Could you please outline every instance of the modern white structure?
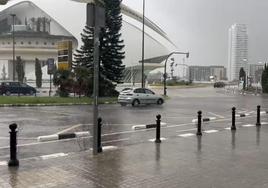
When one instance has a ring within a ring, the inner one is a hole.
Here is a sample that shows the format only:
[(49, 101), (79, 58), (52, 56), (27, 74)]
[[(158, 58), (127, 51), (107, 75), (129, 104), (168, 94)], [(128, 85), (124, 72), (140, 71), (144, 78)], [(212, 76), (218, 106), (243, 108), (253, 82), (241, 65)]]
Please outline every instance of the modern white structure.
[(57, 42), (64, 40), (72, 40), (74, 49), (79, 45), (75, 37), (62, 26), (55, 20), (35, 5), (35, 4), (25, 1), (27, 2), (21, 2), (6, 9), (1, 12), (0, 17), (0, 72), (3, 66), (5, 66), (7, 73), (7, 79), (12, 79), (13, 75), (13, 42), (12, 38), (13, 28), (13, 20), (10, 14), (15, 14), (14, 27), (15, 51), (15, 57), (20, 56), (25, 63), (25, 68), (24, 66), (26, 76), (35, 70), (35, 58), (38, 58), (42, 63), (44, 67), (48, 58), (53, 58), (57, 60), (58, 53), (57, 48)]
[[(12, 22), (12, 18), (10, 14), (16, 14), (15, 21), (15, 56), (20, 56), (26, 62), (25, 69), (26, 75), (34, 75), (34, 60), (36, 57), (45, 62), (49, 58), (57, 59), (57, 42), (63, 40), (73, 40), (73, 49), (79, 47), (78, 41), (81, 39), (75, 37), (65, 28), (70, 26), (62, 25), (40, 8), (31, 1), (22, 1), (7, 8), (0, 13), (0, 73), (4, 64), (8, 72), (9, 79), (12, 79), (12, 34), (11, 30)], [(139, 13), (122, 4), (121, 8), (123, 16), (122, 29), (121, 31), (125, 46), (125, 58), (123, 61), (127, 68), (126, 74), (131, 74), (136, 79), (135, 82), (140, 82), (140, 76), (142, 36), (142, 14)], [(166, 33), (155, 24), (147, 18), (145, 20), (145, 60), (159, 56), (164, 56), (177, 49), (176, 47), (167, 36)], [(150, 65), (145, 64), (145, 69), (147, 72), (157, 67), (161, 66), (158, 61), (156, 62), (150, 62)], [(85, 11), (81, 9), (81, 18), (85, 18)], [(78, 20), (76, 21), (81, 23), (81, 28), (84, 28), (85, 22)], [(69, 4), (77, 4), (75, 1)], [(74, 36), (80, 36), (79, 33)], [(76, 20), (69, 20), (75, 22)]]
[(229, 81), (238, 80), (239, 80), (239, 73), (241, 68), (243, 68), (247, 74), (248, 72), (248, 39), (247, 26), (244, 24), (233, 24), (229, 30), (229, 36), (228, 57), (228, 72), (227, 76)]

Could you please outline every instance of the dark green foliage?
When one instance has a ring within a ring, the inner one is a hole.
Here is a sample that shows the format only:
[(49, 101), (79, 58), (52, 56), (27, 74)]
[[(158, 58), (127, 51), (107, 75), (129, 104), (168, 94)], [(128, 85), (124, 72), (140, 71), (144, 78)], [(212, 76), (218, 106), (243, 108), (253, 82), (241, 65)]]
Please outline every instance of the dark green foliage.
[[(115, 90), (115, 83), (121, 83), (123, 75), (123, 71), (125, 67), (122, 63), (122, 59), (124, 59), (123, 44), (123, 40), (120, 39), (121, 35), (120, 31), (122, 24), (122, 18), (120, 6), (121, 0), (105, 0), (106, 22), (106, 27), (101, 30), (100, 37), (100, 69), (99, 92), (99, 96), (115, 96), (119, 94)], [(81, 35), (83, 44), (79, 50), (78, 49), (74, 55), (75, 60), (72, 66), (74, 70), (76, 77), (76, 87), (81, 88), (87, 87), (83, 90), (79, 89), (79, 93), (84, 93), (88, 96), (91, 96), (93, 91), (93, 72), (94, 74), (93, 57), (94, 43), (93, 39), (94, 29), (86, 26)]]
[(59, 88), (58, 92), (60, 97), (68, 97), (70, 92), (73, 92), (74, 79), (74, 75), (71, 71), (67, 70), (57, 70), (54, 75), (53, 82), (55, 86), (59, 86)]
[(36, 58), (35, 61), (35, 69), (36, 83), (37, 88), (41, 88), (42, 86), (42, 71), (41, 64), (38, 58)]
[(100, 71), (102, 76), (107, 80), (118, 83), (122, 82), (123, 75), (123, 71), (125, 67), (122, 63), (124, 56), (125, 52), (123, 50), (124, 46), (124, 42), (121, 38), (121, 34), (120, 32), (122, 25), (122, 19), (121, 10), (120, 6), (121, 0), (104, 0), (105, 4), (106, 23), (106, 27), (101, 31), (100, 38), (100, 64), (101, 62)]
[(246, 88), (246, 74), (242, 66), (239, 73), (239, 80), (241, 80), (242, 78), (243, 82), (243, 90), (247, 89)]
[(24, 67), (25, 62), (23, 61), (22, 60), (20, 56), (17, 56), (16, 59), (16, 70), (18, 77), (18, 81), (21, 83), (23, 83), (24, 78), (25, 74)]
[(266, 64), (265, 65), (264, 70), (263, 70), (261, 82), (262, 86), (262, 89), (263, 93), (268, 93), (268, 68)]
[(80, 97), (82, 93), (83, 94), (87, 96), (91, 96), (93, 92), (93, 75), (92, 70), (90, 73), (90, 70), (84, 67), (78, 67), (75, 69), (75, 73), (76, 79), (74, 80), (76, 80), (74, 84), (75, 90), (75, 91), (79, 96)]
[(3, 65), (2, 72), (2, 79), (5, 80), (6, 80), (7, 74), (6, 70), (5, 65)]
[(94, 40), (93, 42), (94, 29), (90, 27), (86, 26), (85, 27), (83, 30), (83, 33), (81, 33), (81, 39), (83, 43), (81, 47), (79, 47), (81, 48), (76, 50), (76, 53), (74, 53), (74, 61), (72, 65), (72, 68), (76, 69), (77, 68), (84, 67), (88, 69), (89, 70), (93, 71), (93, 58)]

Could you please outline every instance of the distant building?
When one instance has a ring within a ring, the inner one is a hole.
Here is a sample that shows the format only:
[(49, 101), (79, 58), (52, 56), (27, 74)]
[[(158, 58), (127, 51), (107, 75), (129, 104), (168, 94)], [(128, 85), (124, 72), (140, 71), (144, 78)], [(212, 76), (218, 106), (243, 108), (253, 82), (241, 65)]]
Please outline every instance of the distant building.
[(229, 30), (229, 36), (228, 57), (228, 72), (227, 76), (229, 81), (238, 80), (239, 80), (239, 72), (242, 66), (246, 73), (248, 72), (248, 39), (247, 26), (244, 24), (233, 24)]
[(264, 69), (264, 64), (250, 64), (249, 67), (250, 67), (249, 70), (249, 75), (252, 79), (253, 82), (256, 83), (260, 82), (261, 80), (262, 73)]
[(223, 66), (189, 66), (189, 74), (190, 80), (195, 81), (208, 81), (212, 80), (209, 78), (213, 77), (215, 81), (216, 80), (226, 80), (226, 68)]

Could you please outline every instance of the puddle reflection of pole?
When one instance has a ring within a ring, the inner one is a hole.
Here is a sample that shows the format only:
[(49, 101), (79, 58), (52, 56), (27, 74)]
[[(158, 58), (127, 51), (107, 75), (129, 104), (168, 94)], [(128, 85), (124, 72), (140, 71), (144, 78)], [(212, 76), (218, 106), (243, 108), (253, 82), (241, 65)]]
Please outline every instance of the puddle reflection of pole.
[(256, 143), (258, 147), (260, 144), (260, 126), (257, 126), (256, 129)]
[(231, 142), (232, 146), (232, 150), (234, 150), (236, 146), (236, 142), (235, 144), (236, 140), (235, 135), (236, 137), (236, 131), (231, 131), (232, 135), (232, 141)]
[(202, 136), (197, 136), (197, 151), (200, 152), (201, 152), (202, 148)]

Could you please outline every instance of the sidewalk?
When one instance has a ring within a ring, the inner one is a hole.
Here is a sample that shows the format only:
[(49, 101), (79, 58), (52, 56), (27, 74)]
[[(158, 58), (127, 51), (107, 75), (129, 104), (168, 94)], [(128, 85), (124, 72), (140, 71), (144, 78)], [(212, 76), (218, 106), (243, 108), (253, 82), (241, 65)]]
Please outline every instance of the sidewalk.
[(193, 136), (185, 137), (178, 136), (169, 138), (160, 144), (156, 144), (153, 142), (146, 142), (131, 144), (127, 146), (121, 146), (115, 150), (105, 151), (97, 156), (93, 156), (90, 151), (70, 153), (66, 156), (45, 159), (28, 159), (20, 161), (20, 166), (18, 169), (0, 165), (0, 187), (7, 188), (12, 187), (25, 187), (29, 188), (33, 187), (58, 188), (64, 187), (95, 188), (115, 188), (119, 187), (140, 188), (199, 188), (208, 188), (212, 187), (221, 188), (263, 188), (268, 187), (268, 180), (267, 176), (268, 172), (268, 125), (263, 125), (259, 128), (254, 126), (250, 127), (240, 127), (235, 133), (228, 130), (222, 130), (212, 133), (203, 133), (202, 137)]

